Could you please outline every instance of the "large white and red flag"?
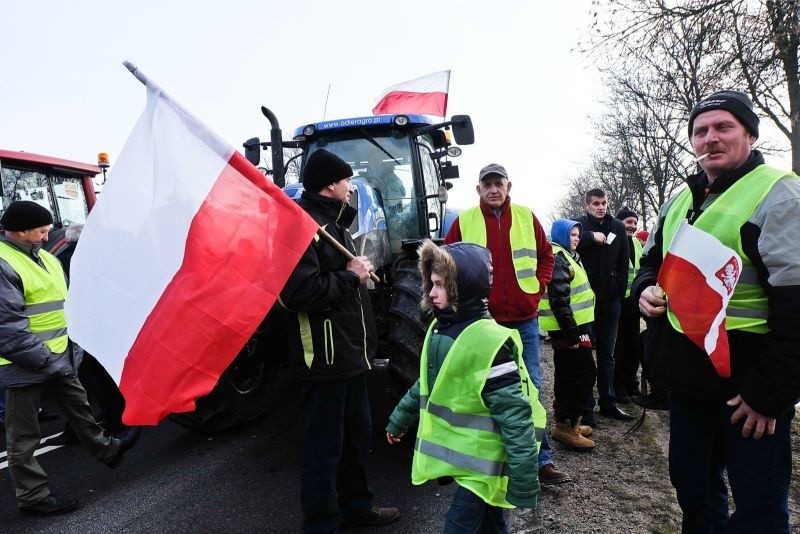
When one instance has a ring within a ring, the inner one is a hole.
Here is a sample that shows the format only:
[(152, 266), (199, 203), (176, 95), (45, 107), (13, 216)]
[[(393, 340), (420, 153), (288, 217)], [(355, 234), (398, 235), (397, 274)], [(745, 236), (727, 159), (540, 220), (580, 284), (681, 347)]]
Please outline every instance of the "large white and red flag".
[(393, 85), (384, 89), (377, 99), (377, 103), (372, 110), (373, 114), (402, 113), (409, 113), (424, 114), (445, 117), (448, 98), (450, 71), (446, 70), (432, 73), (418, 78)]
[(674, 314), (686, 336), (707, 353), (718, 375), (725, 378), (730, 377), (730, 356), (727, 333), (725, 326), (726, 308), (742, 270), (742, 262), (737, 252), (724, 245), (714, 236), (689, 224), (684, 221), (676, 232), (665, 256), (658, 277), (658, 283), (667, 295), (669, 310)]
[(126, 402), (123, 420), (128, 425), (155, 425), (168, 414), (194, 410), (194, 400), (208, 393), (264, 318), (317, 229), (315, 222), (243, 157), (131, 65), (125, 64), (147, 87), (147, 105), (125, 145), (97, 203), (88, 218), (71, 265), (72, 276), (66, 308), (70, 337), (100, 360), (119, 385)]

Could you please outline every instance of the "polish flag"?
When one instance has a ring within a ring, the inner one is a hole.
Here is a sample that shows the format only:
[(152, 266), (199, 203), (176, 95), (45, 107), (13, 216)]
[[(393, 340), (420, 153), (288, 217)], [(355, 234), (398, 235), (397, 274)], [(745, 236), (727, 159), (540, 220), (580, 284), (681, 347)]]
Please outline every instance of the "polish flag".
[(381, 114), (406, 113), (424, 114), (445, 117), (447, 105), (449, 87), (450, 69), (433, 73), (408, 81), (393, 85), (385, 89), (377, 99), (377, 103), (372, 110), (374, 115)]
[(97, 203), (86, 222), (71, 265), (72, 274), (66, 309), (70, 337), (98, 359), (119, 385), (126, 402), (123, 420), (127, 425), (154, 425), (169, 414), (194, 410), (195, 399), (209, 393), (265, 316), (314, 235), (318, 224), (242, 156), (129, 64), (125, 65), (147, 86), (147, 105), (125, 145)]
[(686, 336), (707, 353), (718, 375), (724, 378), (730, 377), (730, 357), (727, 333), (725, 327), (725, 315), (728, 302), (741, 273), (742, 265), (740, 256), (733, 250), (724, 245), (714, 236), (689, 224), (684, 221), (675, 234), (664, 259), (658, 277), (658, 283), (667, 295), (669, 310), (673, 312)]

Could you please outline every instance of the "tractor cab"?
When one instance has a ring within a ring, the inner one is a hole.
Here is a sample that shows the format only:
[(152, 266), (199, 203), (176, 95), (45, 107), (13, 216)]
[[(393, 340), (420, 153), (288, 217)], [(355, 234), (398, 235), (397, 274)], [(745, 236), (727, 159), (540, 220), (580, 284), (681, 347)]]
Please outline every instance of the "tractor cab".
[[(359, 182), (375, 190), (376, 207), (356, 205), (359, 211), (383, 211), (391, 256), (396, 256), (402, 253), (404, 243), (417, 241), (422, 238), (442, 238), (444, 230), (445, 203), (447, 199), (446, 178), (458, 177), (458, 170), (446, 158), (460, 154), (460, 149), (450, 146), (450, 142), (443, 129), (445, 125), (435, 125), (429, 118), (419, 115), (378, 115), (373, 116), (327, 121), (307, 125), (297, 129), (293, 138), (304, 146), (304, 160), (317, 149), (324, 148), (342, 158), (352, 167), (356, 193), (359, 193)], [(366, 201), (360, 193), (352, 200), (361, 205)], [(368, 232), (369, 228), (360, 228), (354, 232), (354, 236)]]

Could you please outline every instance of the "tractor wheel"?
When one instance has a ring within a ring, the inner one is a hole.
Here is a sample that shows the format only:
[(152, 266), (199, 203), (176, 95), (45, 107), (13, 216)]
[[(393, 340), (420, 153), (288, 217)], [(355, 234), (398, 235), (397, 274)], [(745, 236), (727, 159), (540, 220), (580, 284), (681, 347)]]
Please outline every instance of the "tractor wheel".
[(214, 389), (207, 395), (198, 399), (196, 403), (196, 409), (192, 412), (170, 415), (172, 420), (189, 429), (209, 433), (214, 433), (227, 430), (244, 428), (261, 417), (271, 405), (279, 374), (279, 366), (273, 358), (267, 357), (267, 338), (258, 331), (250, 339), (228, 368), (223, 373)]
[(388, 366), (392, 395), (398, 399), (402, 397), (419, 376), (419, 358), (427, 326), (430, 321), (430, 317), (422, 317), (419, 305), (421, 298), (421, 275), (416, 260), (402, 259), (396, 263), (393, 274), (392, 301), (388, 313), (388, 344), (391, 351)]

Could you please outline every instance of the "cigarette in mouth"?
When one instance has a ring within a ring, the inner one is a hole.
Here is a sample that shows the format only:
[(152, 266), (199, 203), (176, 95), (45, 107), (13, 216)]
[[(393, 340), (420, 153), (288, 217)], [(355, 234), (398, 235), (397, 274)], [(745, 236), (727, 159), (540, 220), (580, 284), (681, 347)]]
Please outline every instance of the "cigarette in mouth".
[(699, 162), (703, 160), (709, 156), (710, 154), (711, 153), (706, 153), (696, 158), (695, 159), (696, 162)]

